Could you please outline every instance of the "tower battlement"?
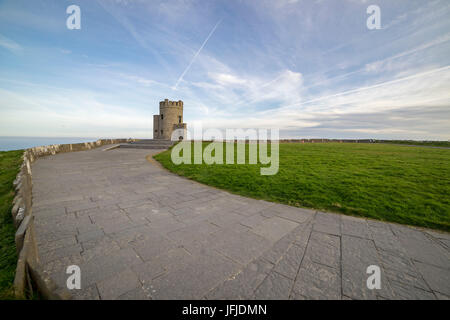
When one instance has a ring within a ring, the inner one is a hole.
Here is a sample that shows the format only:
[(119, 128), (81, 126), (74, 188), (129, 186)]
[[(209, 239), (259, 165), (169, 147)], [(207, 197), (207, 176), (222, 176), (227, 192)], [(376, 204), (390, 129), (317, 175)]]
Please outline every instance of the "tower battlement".
[(180, 101), (170, 101), (167, 99), (163, 100), (165, 101), (160, 101), (160, 107), (183, 107), (183, 101), (179, 100)]

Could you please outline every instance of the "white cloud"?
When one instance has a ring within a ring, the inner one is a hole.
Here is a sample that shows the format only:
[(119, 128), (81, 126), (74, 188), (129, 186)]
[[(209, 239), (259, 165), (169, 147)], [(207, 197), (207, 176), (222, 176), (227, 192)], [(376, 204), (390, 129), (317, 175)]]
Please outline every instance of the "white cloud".
[(23, 48), (23, 47), (14, 41), (0, 34), (0, 46), (14, 53), (18, 53), (22, 52)]
[(212, 80), (220, 85), (225, 86), (236, 86), (245, 85), (247, 82), (247, 80), (243, 79), (231, 74), (219, 73), (209, 73), (208, 75)]
[[(368, 72), (373, 72), (377, 73), (395, 70), (404, 70), (411, 66), (416, 60), (416, 54), (421, 53), (426, 50), (436, 46), (446, 44), (450, 39), (450, 33), (446, 34), (438, 37), (428, 42), (409, 50), (405, 51), (382, 60), (377, 60), (377, 61), (366, 64), (365, 69)], [(409, 57), (411, 60), (411, 55), (414, 61), (406, 60), (405, 59), (399, 60), (401, 58)]]
[(216, 98), (220, 98), (221, 103), (226, 104), (230, 109), (239, 108), (243, 106), (248, 107), (257, 103), (270, 102), (282, 104), (293, 100), (298, 101), (301, 97), (301, 93), (303, 82), (303, 78), (301, 73), (290, 71), (292, 70), (284, 70), (274, 77), (270, 79), (252, 76), (243, 76), (232, 73), (214, 72), (209, 72), (208, 75), (210, 82), (191, 82), (186, 84), (186, 86), (192, 86), (201, 88), (207, 90), (215, 90), (211, 93)]
[(69, 137), (73, 136), (88, 137), (96, 136), (109, 137), (151, 137), (151, 116), (145, 112), (133, 111), (126, 107), (102, 102), (90, 93), (77, 91), (41, 92), (37, 94), (28, 94), (0, 89), (0, 135), (15, 136), (48, 136)]
[[(296, 134), (306, 137), (305, 132), (315, 133), (311, 136), (320, 137), (329, 134), (325, 129), (334, 130), (335, 137), (349, 136), (358, 137), (358, 133), (364, 134), (369, 137), (383, 137), (391, 135), (391, 137), (408, 138), (408, 132), (411, 138), (422, 138), (426, 137), (446, 140), (450, 138), (449, 128), (450, 124), (450, 66), (432, 69), (402, 78), (388, 81), (369, 86), (332, 94), (296, 104), (269, 110), (256, 112), (242, 116), (237, 112), (231, 116), (216, 116), (206, 115), (202, 117), (205, 127), (212, 127), (225, 128), (231, 127), (256, 128), (266, 127), (288, 130), (295, 128)], [(314, 128), (323, 128), (318, 131)]]

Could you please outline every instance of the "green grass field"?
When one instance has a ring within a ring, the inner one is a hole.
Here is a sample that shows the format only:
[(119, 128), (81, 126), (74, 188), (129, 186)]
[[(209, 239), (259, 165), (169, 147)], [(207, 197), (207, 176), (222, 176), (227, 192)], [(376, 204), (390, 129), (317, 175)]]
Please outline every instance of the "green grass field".
[(297, 144), (280, 144), (280, 168), (278, 174), (271, 176), (260, 176), (260, 165), (224, 165), (188, 164), (174, 165), (171, 160), (170, 150), (154, 156), (164, 167), (178, 174), (200, 182), (246, 196), (301, 207), (306, 207), (393, 222), (450, 231), (450, 150), (419, 147), (413, 147), (379, 144), (328, 143)]
[(11, 205), (14, 195), (13, 185), (12, 184), (19, 170), (21, 162), (22, 150), (14, 151), (0, 152), (0, 300), (9, 299), (14, 298), (12, 286), (15, 274), (15, 270), (17, 262), (16, 248), (14, 239), (15, 231), (13, 224), (11, 213), (12, 206)]

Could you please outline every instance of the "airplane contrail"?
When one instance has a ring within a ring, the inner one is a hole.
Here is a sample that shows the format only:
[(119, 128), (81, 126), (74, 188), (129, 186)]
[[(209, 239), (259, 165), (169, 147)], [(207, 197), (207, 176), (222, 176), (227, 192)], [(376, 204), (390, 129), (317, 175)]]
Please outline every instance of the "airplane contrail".
[(189, 64), (184, 71), (180, 76), (177, 81), (173, 89), (176, 90), (178, 85), (192, 65), (196, 58), (199, 54), (203, 48), (206, 44), (209, 39), (215, 31), (219, 24), (221, 23), (222, 19), (220, 19), (213, 28), (207, 37), (204, 41), (201, 46), (192, 59)]

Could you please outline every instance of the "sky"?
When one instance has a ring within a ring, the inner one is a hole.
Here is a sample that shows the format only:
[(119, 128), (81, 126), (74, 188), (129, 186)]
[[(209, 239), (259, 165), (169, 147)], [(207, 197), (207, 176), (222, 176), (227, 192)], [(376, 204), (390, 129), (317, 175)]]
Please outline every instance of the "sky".
[[(450, 2), (446, 0), (167, 0), (82, 0), (0, 0), (0, 136), (83, 137), (114, 138), (152, 138), (152, 115), (159, 113), (159, 100), (184, 100), (184, 122), (201, 121), (204, 128), (279, 128), (281, 138), (352, 138), (450, 140)], [(79, 5), (81, 12), (81, 29), (69, 30), (66, 25), (66, 8), (71, 5)], [(370, 15), (366, 12), (369, 5), (378, 5), (381, 13), (381, 29), (368, 30), (366, 22)]]

